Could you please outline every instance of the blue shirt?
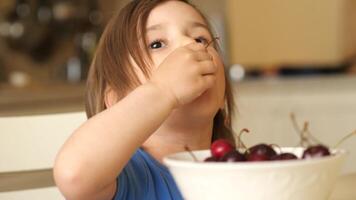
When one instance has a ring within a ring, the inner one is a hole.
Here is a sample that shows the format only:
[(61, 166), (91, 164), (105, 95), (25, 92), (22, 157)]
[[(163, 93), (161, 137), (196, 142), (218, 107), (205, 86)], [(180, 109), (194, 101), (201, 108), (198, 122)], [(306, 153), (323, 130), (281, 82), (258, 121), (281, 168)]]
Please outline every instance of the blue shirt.
[(168, 168), (163, 165), (156, 160), (150, 155), (142, 149), (140, 147), (133, 156), (120, 174), (117, 179), (118, 187), (115, 195), (114, 200), (184, 200), (172, 176), (168, 170)]

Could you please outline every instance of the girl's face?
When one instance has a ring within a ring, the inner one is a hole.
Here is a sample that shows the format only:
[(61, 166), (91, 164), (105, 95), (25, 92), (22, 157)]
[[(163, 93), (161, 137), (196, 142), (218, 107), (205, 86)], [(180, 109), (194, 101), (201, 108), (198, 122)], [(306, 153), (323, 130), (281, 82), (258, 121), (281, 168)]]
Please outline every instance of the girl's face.
[[(148, 45), (150, 55), (154, 64), (153, 69), (157, 68), (164, 59), (174, 50), (179, 47), (195, 42), (199, 42), (206, 44), (213, 39), (213, 38), (209, 31), (207, 24), (200, 14), (191, 6), (183, 2), (177, 1), (167, 1), (154, 8), (150, 14), (147, 23), (147, 27), (146, 42)], [(214, 63), (218, 66), (217, 79), (216, 84), (193, 102), (191, 104), (184, 106), (188, 109), (201, 114), (207, 114), (210, 116), (214, 116), (218, 109), (224, 106), (225, 80), (224, 71), (224, 67), (220, 57), (216, 50), (211, 45), (208, 48), (209, 53), (213, 56)]]

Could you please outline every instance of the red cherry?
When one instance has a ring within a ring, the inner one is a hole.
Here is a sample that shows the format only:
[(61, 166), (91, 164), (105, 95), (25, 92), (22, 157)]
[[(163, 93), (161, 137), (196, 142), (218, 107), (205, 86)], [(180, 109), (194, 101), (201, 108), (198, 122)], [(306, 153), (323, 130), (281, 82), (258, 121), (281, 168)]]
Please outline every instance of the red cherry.
[(262, 144), (258, 144), (250, 148), (245, 152), (247, 152), (246, 159), (247, 157), (247, 161), (264, 161), (271, 160), (271, 158), (277, 154), (274, 150), (273, 148), (266, 144), (260, 143)]
[(295, 155), (291, 153), (283, 153), (273, 156), (271, 160), (295, 160), (299, 158)]
[(330, 155), (330, 151), (329, 150), (326, 146), (322, 145), (314, 145), (316, 146), (311, 146), (304, 150), (302, 158), (304, 159), (317, 158), (326, 156)]
[(218, 139), (212, 143), (211, 148), (210, 148), (212, 156), (218, 159), (219, 159), (225, 155), (227, 153), (233, 150), (234, 150), (234, 148), (228, 140), (222, 139)]
[(246, 161), (246, 159), (244, 155), (245, 154), (243, 154), (236, 150), (233, 150), (227, 153), (222, 157), (220, 161), (225, 162), (237, 162)]
[(212, 156), (211, 157), (207, 157), (204, 161), (205, 162), (218, 162), (218, 159)]

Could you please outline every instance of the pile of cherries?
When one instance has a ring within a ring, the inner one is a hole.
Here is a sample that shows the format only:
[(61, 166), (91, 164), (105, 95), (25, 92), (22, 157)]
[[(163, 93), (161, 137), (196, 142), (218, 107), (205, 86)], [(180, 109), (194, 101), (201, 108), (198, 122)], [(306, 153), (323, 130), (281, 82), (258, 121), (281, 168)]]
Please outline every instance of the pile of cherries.
[[(299, 159), (295, 154), (284, 152), (278, 153), (274, 150), (273, 145), (269, 145), (264, 143), (257, 144), (243, 151), (236, 149), (228, 140), (222, 139), (218, 139), (212, 143), (210, 150), (212, 155), (204, 160), (206, 162), (233, 162), (256, 161), (265, 161), (288, 160), (294, 160)], [(318, 144), (320, 145), (315, 145), (307, 147), (303, 152), (302, 159), (307, 159), (311, 158), (322, 157), (330, 155), (330, 151), (329, 151), (328, 147)]]
[[(324, 157), (327, 156), (332, 155), (328, 147), (324, 145), (311, 134), (308, 129), (309, 123), (305, 121), (303, 128), (300, 128), (297, 123), (297, 121), (293, 113), (291, 113), (291, 118), (293, 125), (297, 132), (300, 138), (300, 142), (299, 146), (303, 147), (304, 149), (302, 156), (299, 159), (295, 154), (287, 152), (277, 152), (274, 147), (278, 145), (260, 143), (249, 148), (246, 147), (241, 140), (241, 134), (250, 131), (247, 129), (242, 129), (240, 133), (237, 138), (237, 147), (231, 144), (228, 140), (224, 139), (219, 139), (214, 141), (210, 147), (211, 155), (204, 160), (206, 162), (234, 162), (257, 161), (267, 161), (288, 160), (307, 159)], [(339, 145), (350, 137), (356, 135), (356, 129), (355, 131), (347, 135), (339, 141), (335, 147), (338, 147)], [(185, 149), (189, 151), (188, 147)]]

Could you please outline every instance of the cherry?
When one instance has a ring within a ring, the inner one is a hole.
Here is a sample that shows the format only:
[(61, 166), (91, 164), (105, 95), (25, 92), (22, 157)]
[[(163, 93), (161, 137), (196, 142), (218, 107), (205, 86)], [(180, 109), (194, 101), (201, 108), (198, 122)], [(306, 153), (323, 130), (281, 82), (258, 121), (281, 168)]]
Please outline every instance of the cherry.
[(236, 150), (233, 150), (229, 152), (224, 155), (220, 160), (220, 161), (225, 162), (237, 162), (246, 161), (246, 159), (244, 155), (245, 154), (243, 154)]
[(294, 160), (298, 159), (298, 157), (292, 153), (283, 153), (276, 155), (271, 158), (271, 160)]
[(224, 139), (218, 139), (213, 142), (210, 149), (211, 151), (212, 156), (218, 159), (222, 158), (225, 154), (235, 149), (234, 148), (234, 147), (228, 140)]
[(204, 161), (205, 162), (216, 162), (220, 161), (216, 158), (212, 156), (211, 157), (207, 157)]
[(302, 158), (304, 159), (317, 158), (326, 156), (330, 155), (329, 148), (323, 145), (319, 144), (320, 145), (311, 146), (304, 150)]
[[(206, 158), (203, 162), (233, 162), (250, 161), (287, 160), (295, 160), (299, 159), (295, 154), (291, 153), (283, 153), (277, 154), (273, 148), (273, 144), (269, 145), (262, 143), (256, 145), (247, 149), (241, 140), (241, 135), (246, 132), (250, 131), (247, 129), (242, 129), (237, 137), (237, 150), (227, 139), (219, 139), (213, 142), (210, 149), (211, 156)], [(301, 159), (317, 158), (331, 155), (329, 148), (323, 145), (315, 138), (311, 134), (308, 129), (309, 123), (305, 121), (303, 129), (300, 129), (296, 121), (294, 114), (291, 115), (293, 124), (295, 128), (299, 134), (301, 138), (301, 147), (307, 147), (304, 151)], [(345, 141), (350, 137), (356, 135), (356, 130), (341, 139), (341, 141), (337, 144), (335, 148)], [(184, 147), (192, 156), (195, 161), (198, 161), (188, 147)], [(311, 145), (311, 142), (316, 143), (316, 145)], [(241, 151), (246, 151), (243, 153), (239, 152)]]
[(262, 143), (260, 144), (258, 144), (250, 148), (245, 152), (247, 152), (246, 159), (247, 157), (247, 161), (262, 161), (271, 160), (271, 158), (277, 154), (274, 150), (273, 148), (266, 144)]

